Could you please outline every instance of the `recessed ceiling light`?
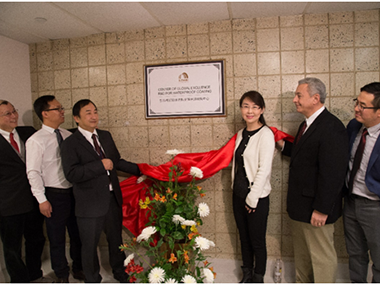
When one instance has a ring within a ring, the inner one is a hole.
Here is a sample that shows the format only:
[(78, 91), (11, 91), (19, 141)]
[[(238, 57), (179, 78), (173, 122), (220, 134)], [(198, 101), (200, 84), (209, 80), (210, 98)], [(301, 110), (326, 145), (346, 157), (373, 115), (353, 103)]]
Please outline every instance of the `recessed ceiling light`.
[(47, 19), (42, 17), (36, 17), (34, 20), (38, 23), (43, 23), (47, 22)]

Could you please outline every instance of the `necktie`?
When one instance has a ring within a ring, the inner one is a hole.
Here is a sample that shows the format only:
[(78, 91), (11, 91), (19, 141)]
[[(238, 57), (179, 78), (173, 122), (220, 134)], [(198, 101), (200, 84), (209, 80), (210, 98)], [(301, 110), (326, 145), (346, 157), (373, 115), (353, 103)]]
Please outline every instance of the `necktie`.
[(298, 143), (304, 132), (306, 128), (306, 121), (304, 121), (301, 127), (297, 137), (296, 140), (295, 145), (298, 144)]
[(361, 162), (365, 146), (366, 140), (366, 136), (368, 133), (367, 129), (364, 128), (363, 131), (359, 144), (356, 151), (352, 168), (348, 185), (349, 189), (349, 193), (352, 193), (353, 187), (354, 178), (355, 178), (357, 172), (360, 167)]
[(20, 152), (17, 142), (14, 140), (14, 134), (12, 133), (10, 133), (10, 139), (11, 145), (18, 151), (16, 152)]
[(92, 137), (94, 145), (96, 151), (100, 157), (101, 159), (105, 158), (105, 154), (104, 153), (100, 147), (99, 145), (95, 134), (92, 134)]
[(59, 130), (60, 129), (55, 129), (54, 131), (56, 134), (59, 147), (60, 146), (63, 140), (62, 136)]

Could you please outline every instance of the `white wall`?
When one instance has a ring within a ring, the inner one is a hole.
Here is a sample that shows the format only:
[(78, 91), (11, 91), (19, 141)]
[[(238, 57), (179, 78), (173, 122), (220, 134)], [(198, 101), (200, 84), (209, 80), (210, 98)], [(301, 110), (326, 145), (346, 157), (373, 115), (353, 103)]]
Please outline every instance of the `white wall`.
[(12, 103), (19, 112), (19, 125), (33, 125), (32, 108), (31, 83), (30, 76), (29, 49), (28, 45), (8, 38), (0, 35), (0, 99), (6, 100)]

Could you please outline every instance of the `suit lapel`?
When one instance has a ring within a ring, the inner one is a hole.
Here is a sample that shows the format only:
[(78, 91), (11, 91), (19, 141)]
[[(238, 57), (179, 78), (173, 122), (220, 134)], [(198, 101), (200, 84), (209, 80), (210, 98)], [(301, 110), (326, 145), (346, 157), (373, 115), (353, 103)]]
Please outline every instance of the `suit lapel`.
[(367, 173), (369, 172), (371, 168), (374, 164), (377, 159), (378, 159), (380, 150), (380, 135), (377, 139), (372, 151), (372, 153), (371, 153), (367, 168)]
[(24, 164), (25, 163), (20, 156), (7, 140), (1, 135), (0, 136), (0, 143), (2, 150), (3, 148), (4, 153), (8, 153), (10, 157)]
[(297, 155), (300, 149), (302, 149), (302, 145), (307, 142), (307, 141), (317, 129), (318, 125), (322, 122), (326, 114), (327, 110), (325, 109), (314, 121), (309, 127), (304, 134), (300, 139), (298, 143), (294, 146), (293, 150), (292, 157), (293, 158)]
[(78, 143), (82, 145), (84, 148), (85, 149), (89, 152), (95, 157), (99, 159), (100, 159), (99, 155), (98, 155), (90, 142), (84, 137), (80, 131), (76, 131), (73, 135), (74, 136), (78, 139)]

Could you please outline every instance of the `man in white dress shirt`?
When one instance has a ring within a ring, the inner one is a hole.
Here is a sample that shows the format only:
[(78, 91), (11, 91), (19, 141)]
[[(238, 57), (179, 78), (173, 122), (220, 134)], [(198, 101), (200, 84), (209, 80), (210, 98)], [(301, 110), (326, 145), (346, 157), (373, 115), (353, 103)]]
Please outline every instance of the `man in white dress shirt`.
[(60, 145), (62, 141), (72, 134), (68, 131), (59, 127), (65, 120), (63, 106), (51, 95), (47, 95), (39, 98), (34, 102), (34, 110), (43, 123), (42, 128), (29, 138), (26, 144), (27, 154), (26, 161), (27, 173), (33, 195), (35, 196), (39, 204), (40, 212), (45, 216), (47, 232), (50, 244), (51, 265), (57, 277), (57, 283), (68, 283), (70, 270), (66, 256), (66, 227), (70, 237), (70, 256), (73, 261), (72, 266), (73, 275), (75, 279), (84, 280), (84, 275), (82, 270), (81, 257), (81, 245), (75, 213), (74, 214), (75, 204), (71, 183), (67, 181), (64, 175), (61, 162), (60, 149)]

